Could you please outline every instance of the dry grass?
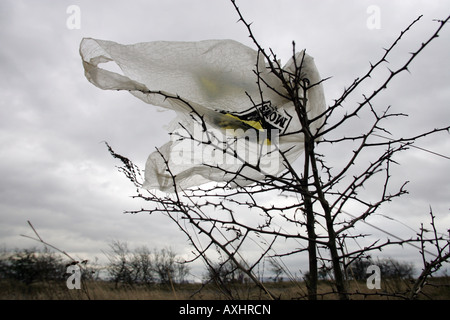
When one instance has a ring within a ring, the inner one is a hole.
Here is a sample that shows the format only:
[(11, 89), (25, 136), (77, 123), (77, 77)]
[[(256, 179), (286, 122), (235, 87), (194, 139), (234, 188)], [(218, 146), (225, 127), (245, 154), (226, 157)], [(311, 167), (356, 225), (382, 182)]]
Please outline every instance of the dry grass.
[[(0, 287), (0, 299), (29, 300), (83, 300), (87, 299), (98, 300), (222, 300), (228, 298), (220, 289), (213, 285), (204, 287), (200, 284), (190, 284), (176, 285), (173, 289), (169, 286), (134, 286), (130, 287), (120, 286), (117, 289), (113, 283), (99, 281), (84, 283), (81, 290), (68, 290), (64, 281), (51, 283), (49, 282), (37, 283), (27, 286), (21, 283), (10, 281), (2, 281)], [(351, 299), (397, 299), (392, 296), (392, 292), (405, 292), (409, 283), (403, 280), (392, 280), (382, 282), (381, 290), (368, 290), (364, 282), (351, 282), (349, 291), (353, 293)], [(281, 300), (302, 299), (306, 294), (306, 287), (304, 283), (296, 283), (283, 282), (279, 283), (266, 283), (265, 287)], [(450, 277), (430, 279), (430, 284), (424, 290), (425, 295), (421, 295), (420, 299), (450, 300)], [(242, 300), (264, 300), (269, 298), (261, 290), (251, 285), (237, 284), (230, 287), (233, 297)], [(318, 287), (319, 299), (330, 300), (337, 299), (337, 295), (333, 293), (333, 289), (330, 283), (323, 281)]]

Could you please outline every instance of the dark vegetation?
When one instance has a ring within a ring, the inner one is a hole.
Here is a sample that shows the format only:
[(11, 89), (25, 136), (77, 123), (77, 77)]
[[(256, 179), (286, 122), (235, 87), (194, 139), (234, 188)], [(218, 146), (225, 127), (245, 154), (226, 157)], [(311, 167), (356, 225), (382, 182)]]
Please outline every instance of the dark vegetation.
[[(238, 268), (230, 262), (223, 264), (218, 263), (215, 267), (205, 271), (201, 283), (188, 282), (189, 269), (171, 249), (151, 250), (143, 246), (132, 251), (124, 242), (115, 241), (110, 244), (110, 250), (106, 253), (109, 262), (105, 265), (89, 261), (77, 261), (82, 267), (82, 288), (78, 290), (69, 290), (65, 284), (69, 275), (66, 271), (68, 266), (75, 262), (63, 258), (61, 254), (45, 249), (32, 248), (12, 251), (3, 250), (0, 256), (0, 299), (144, 299), (268, 299), (264, 292), (259, 288)], [(407, 293), (415, 282), (413, 265), (391, 259), (377, 260), (362, 259), (354, 262), (349, 270), (350, 275), (347, 286), (352, 293), (352, 299), (408, 299)], [(261, 282), (278, 299), (304, 299), (307, 295), (307, 278), (297, 281), (283, 280), (283, 271), (273, 265), (269, 268), (273, 276)], [(450, 278), (445, 276), (428, 279), (426, 287), (417, 299), (450, 299)], [(377, 290), (368, 289), (366, 283), (368, 265), (378, 265), (381, 270), (381, 288)], [(337, 299), (338, 295), (332, 291), (333, 281), (322, 276), (318, 283), (318, 299)]]

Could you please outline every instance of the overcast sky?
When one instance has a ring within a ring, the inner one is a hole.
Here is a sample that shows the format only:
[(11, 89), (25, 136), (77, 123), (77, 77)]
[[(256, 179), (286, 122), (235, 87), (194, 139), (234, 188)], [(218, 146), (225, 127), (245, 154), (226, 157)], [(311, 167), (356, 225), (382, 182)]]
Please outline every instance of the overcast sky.
[[(33, 235), (26, 221), (30, 220), (45, 240), (81, 258), (96, 256), (102, 260), (111, 240), (126, 241), (130, 247), (145, 245), (151, 248), (162, 248), (169, 245), (179, 254), (189, 259), (191, 250), (183, 234), (164, 216), (130, 215), (122, 212), (140, 208), (142, 204), (130, 198), (135, 188), (114, 168), (118, 163), (109, 155), (103, 141), (108, 141), (117, 152), (127, 156), (143, 168), (148, 155), (169, 138), (163, 126), (172, 118), (173, 113), (162, 113), (125, 92), (111, 92), (98, 89), (86, 80), (78, 51), (81, 38), (88, 37), (109, 40), (124, 44), (159, 40), (178, 41), (193, 41), (209, 39), (232, 39), (254, 47), (243, 24), (237, 23), (238, 17), (229, 0), (158, 1), (154, 0), (99, 0), (95, 1), (1, 0), (0, 5), (0, 107), (0, 244), (8, 248), (27, 248), (38, 244), (19, 235)], [(393, 69), (433, 33), (438, 24), (431, 20), (446, 18), (450, 11), (450, 4), (447, 0), (369, 1), (242, 0), (237, 2), (263, 47), (272, 48), (285, 63), (290, 56), (294, 39), (298, 49), (305, 48), (313, 56), (322, 77), (333, 77), (324, 84), (327, 103), (331, 104), (353, 80), (368, 70), (369, 61), (375, 61), (407, 25), (420, 15), (424, 15), (393, 54), (389, 67)], [(401, 74), (376, 101), (383, 107), (390, 105), (410, 115), (408, 119), (396, 120), (392, 129), (397, 138), (448, 124), (450, 117), (450, 27), (446, 27), (438, 38), (411, 64), (410, 73)], [(428, 212), (431, 205), (442, 232), (449, 228), (450, 160), (417, 150), (410, 150), (402, 156), (401, 166), (395, 170), (401, 180), (409, 180), (409, 195), (383, 209), (383, 213), (417, 229), (421, 222), (428, 224)], [(417, 142), (419, 146), (450, 156), (450, 138), (448, 134), (439, 134), (432, 138)], [(413, 232), (400, 223), (378, 216), (370, 219), (401, 237), (414, 236)], [(72, 15), (66, 11), (70, 5), (77, 5), (80, 10), (79, 28), (69, 29), (67, 21)], [(397, 248), (389, 253), (404, 260), (418, 258), (415, 248)], [(369, 29), (368, 21), (375, 12), (368, 9), (371, 4), (379, 11), (379, 24)], [(376, 232), (367, 226), (361, 226), (365, 232)], [(292, 272), (298, 272), (298, 266), (292, 266)]]

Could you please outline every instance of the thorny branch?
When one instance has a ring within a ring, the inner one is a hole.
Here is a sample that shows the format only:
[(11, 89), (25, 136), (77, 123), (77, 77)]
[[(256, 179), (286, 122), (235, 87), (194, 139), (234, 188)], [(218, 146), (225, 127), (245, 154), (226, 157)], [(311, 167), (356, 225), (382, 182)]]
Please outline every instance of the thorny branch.
[[(288, 161), (284, 153), (285, 170), (278, 176), (267, 175), (263, 181), (253, 180), (254, 184), (247, 187), (229, 188), (231, 181), (212, 186), (202, 186), (183, 191), (177, 184), (168, 162), (161, 154), (175, 189), (174, 194), (162, 194), (149, 190), (141, 190), (142, 178), (139, 168), (128, 159), (118, 154), (107, 144), (110, 153), (125, 165), (118, 168), (138, 188), (135, 197), (152, 203), (155, 207), (128, 212), (153, 214), (161, 213), (169, 217), (186, 236), (193, 248), (194, 257), (191, 261), (202, 259), (208, 269), (214, 269), (213, 253), (216, 249), (227, 258), (221, 263), (231, 262), (271, 299), (276, 298), (265, 286), (255, 271), (258, 264), (268, 257), (268, 252), (275, 252), (271, 259), (308, 253), (309, 263), (308, 292), (306, 296), (310, 299), (317, 299), (318, 264), (327, 270), (332, 270), (331, 277), (335, 288), (328, 294), (338, 293), (340, 299), (347, 299), (353, 294), (361, 294), (348, 289), (345, 271), (352, 262), (375, 250), (381, 250), (388, 246), (420, 242), (424, 261), (424, 269), (408, 295), (397, 293), (380, 293), (389, 296), (416, 298), (430, 276), (449, 258), (449, 241), (442, 245), (443, 238), (437, 236), (433, 217), (431, 213), (434, 239), (425, 240), (423, 226), (418, 239), (376, 240), (363, 248), (348, 251), (346, 240), (366, 238), (365, 234), (349, 235), (348, 231), (375, 213), (383, 205), (407, 193), (405, 181), (396, 191), (391, 189), (391, 165), (396, 164), (395, 155), (405, 151), (421, 138), (450, 130), (450, 126), (430, 130), (410, 137), (390, 139), (386, 141), (376, 140), (380, 132), (389, 133), (383, 123), (406, 115), (402, 113), (390, 113), (390, 107), (380, 113), (373, 104), (374, 99), (381, 91), (385, 90), (393, 79), (408, 68), (415, 58), (437, 37), (450, 18), (438, 21), (439, 25), (432, 35), (396, 70), (390, 70), (389, 74), (373, 92), (363, 96), (363, 100), (336, 121), (332, 117), (338, 108), (384, 63), (403, 37), (423, 16), (416, 19), (404, 29), (376, 63), (370, 65), (368, 72), (353, 82), (323, 113), (311, 119), (305, 109), (308, 104), (307, 91), (322, 82), (312, 83), (302, 73), (303, 56), (298, 62), (293, 42), (294, 73), (283, 70), (274, 52), (265, 50), (256, 39), (250, 24), (244, 18), (235, 0), (230, 0), (258, 51), (255, 72), (255, 79), (260, 91), (259, 101), (265, 102), (262, 84), (280, 96), (293, 102), (302, 128), (293, 134), (304, 134), (304, 149), (303, 166), (300, 170)], [(352, 141), (356, 146), (346, 154), (352, 154), (336, 172), (326, 163), (327, 157), (319, 153), (319, 148), (326, 144), (340, 144)], [(364, 133), (352, 136), (334, 137), (332, 133), (367, 110), (373, 119), (370, 126)], [(170, 96), (162, 92), (146, 91), (142, 94), (159, 94), (165, 98), (180, 102), (188, 108), (193, 120), (200, 123), (205, 133), (211, 128), (195, 107), (178, 96)], [(261, 75), (259, 59), (264, 59), (269, 71), (282, 82), (283, 92), (272, 87)], [(378, 199), (367, 198), (359, 192), (370, 183), (377, 183), (380, 193)], [(364, 208), (350, 219), (338, 220), (353, 202)], [(437, 253), (436, 258), (428, 262), (425, 258), (425, 243), (434, 243)], [(256, 244), (262, 250), (257, 257), (243, 257), (247, 247)], [(235, 178), (248, 178), (243, 171), (232, 172), (222, 169), (225, 175), (233, 174)], [(297, 248), (283, 252), (283, 243), (293, 241), (298, 244)], [(372, 155), (369, 163), (355, 165), (367, 151)], [(313, 133), (309, 127), (316, 121), (324, 121), (319, 131)], [(275, 204), (266, 200), (284, 196), (286, 201)], [(241, 159), (245, 165), (256, 170), (260, 168)], [(233, 292), (226, 290), (228, 297), (233, 299)], [(185, 139), (195, 139), (184, 127), (188, 133)], [(248, 96), (256, 108), (255, 97)], [(349, 179), (348, 175), (352, 170), (357, 170)], [(384, 174), (380, 181), (375, 179)], [(205, 163), (204, 166), (216, 167)], [(206, 143), (198, 139), (197, 143)]]
[[(73, 265), (77, 265), (82, 271), (88, 261), (88, 260), (79, 261), (75, 259), (69, 254), (65, 251), (43, 240), (33, 225), (30, 221), (26, 221), (36, 236), (37, 238), (32, 237), (27, 235), (20, 235), (23, 237), (28, 238), (41, 243), (47, 247), (51, 248), (59, 252), (65, 256), (70, 259), (71, 263), (69, 264)], [(81, 277), (82, 287), (83, 292), (86, 294), (87, 299), (91, 299), (88, 288), (83, 277)]]

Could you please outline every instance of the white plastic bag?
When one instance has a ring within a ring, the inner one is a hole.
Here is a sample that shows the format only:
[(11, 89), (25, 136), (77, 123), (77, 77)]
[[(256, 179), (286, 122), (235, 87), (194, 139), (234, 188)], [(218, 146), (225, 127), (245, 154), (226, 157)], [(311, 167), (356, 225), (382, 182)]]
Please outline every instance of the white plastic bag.
[[(178, 188), (187, 188), (213, 181), (229, 183), (229, 187), (244, 186), (260, 180), (267, 175), (276, 175), (285, 169), (285, 160), (281, 155), (281, 150), (288, 161), (293, 162), (303, 151), (303, 135), (296, 133), (301, 127), (292, 103), (279, 95), (272, 88), (280, 92), (285, 92), (279, 79), (269, 72), (263, 60), (255, 50), (231, 40), (211, 40), (196, 42), (153, 42), (124, 45), (109, 41), (86, 38), (81, 41), (80, 50), (87, 79), (101, 89), (116, 90), (126, 90), (147, 103), (177, 111), (177, 117), (172, 123), (170, 141), (151, 154), (146, 162), (144, 188), (174, 191), (174, 178)], [(309, 90), (307, 108), (310, 120), (326, 110), (322, 85), (318, 84)], [(318, 83), (321, 79), (312, 58), (303, 52), (296, 55), (296, 61), (301, 61), (303, 56), (302, 72), (312, 83)], [(122, 71), (123, 75), (100, 68), (99, 64), (110, 61), (116, 63)], [(285, 65), (284, 70), (295, 71), (294, 60), (292, 59)], [(258, 87), (255, 71), (259, 72), (263, 80)], [(323, 124), (317, 120), (311, 127), (313, 131)]]

